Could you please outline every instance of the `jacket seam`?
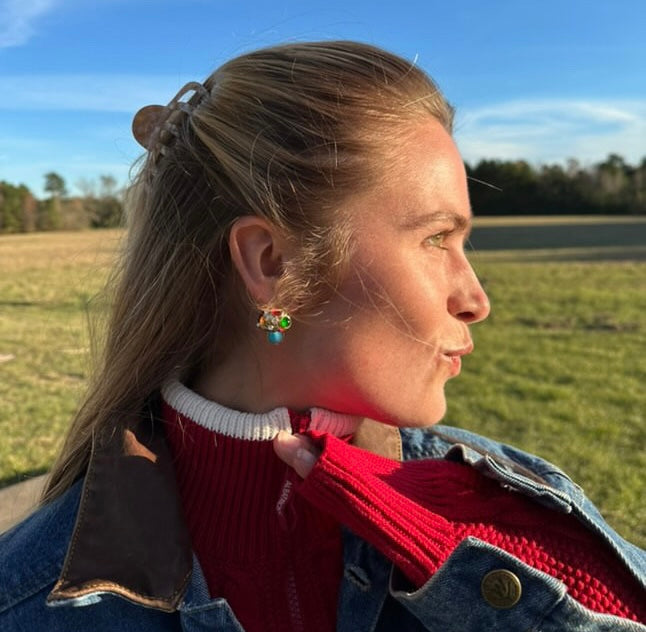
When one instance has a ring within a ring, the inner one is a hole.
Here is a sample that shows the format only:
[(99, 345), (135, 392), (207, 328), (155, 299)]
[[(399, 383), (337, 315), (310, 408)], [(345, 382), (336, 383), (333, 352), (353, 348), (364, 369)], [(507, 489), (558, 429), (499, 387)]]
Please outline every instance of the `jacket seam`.
[(131, 598), (139, 602), (139, 605), (143, 605), (145, 601), (147, 606), (152, 602), (165, 602), (171, 605), (182, 592), (184, 592), (186, 585), (192, 574), (192, 570), (183, 577), (181, 584), (172, 594), (164, 596), (146, 595), (128, 588), (116, 582), (93, 581), (84, 583), (82, 588), (71, 590), (59, 590), (60, 599), (49, 599), (57, 602), (69, 599), (79, 598), (90, 594), (94, 592), (109, 592), (127, 598)]
[[(550, 469), (546, 470), (541, 467), (539, 471), (534, 471), (525, 466), (508, 456), (490, 452), (487, 448), (477, 445), (468, 441), (462, 437), (458, 439), (454, 438), (438, 429), (433, 429), (432, 434), (449, 445), (445, 453), (454, 446), (462, 445), (472, 450), (481, 456), (490, 458), (502, 465), (508, 466), (515, 472), (537, 483), (552, 487), (544, 477), (543, 472), (548, 471), (549, 473), (558, 474), (563, 478), (571, 482), (571, 479), (564, 473), (558, 470), (553, 466), (554, 470)], [(419, 452), (427, 452), (430, 450), (424, 449)], [(504, 445), (499, 442), (499, 445)]]
[(50, 579), (41, 583), (40, 583), (29, 590), (22, 592), (0, 605), (0, 613), (7, 611), (19, 604), (27, 601), (31, 599), (41, 592), (48, 590), (49, 586), (51, 586), (55, 579)]
[[(84, 523), (86, 512), (86, 502), (89, 495), (89, 488), (95, 474), (94, 470), (93, 459), (90, 458), (89, 464), (84, 483), (82, 497), (80, 501), (79, 514), (73, 530), (72, 538), (62, 571), (52, 591), (54, 593), (67, 581), (70, 567), (74, 556), (78, 540), (80, 527)], [(95, 445), (92, 451), (94, 454)]]

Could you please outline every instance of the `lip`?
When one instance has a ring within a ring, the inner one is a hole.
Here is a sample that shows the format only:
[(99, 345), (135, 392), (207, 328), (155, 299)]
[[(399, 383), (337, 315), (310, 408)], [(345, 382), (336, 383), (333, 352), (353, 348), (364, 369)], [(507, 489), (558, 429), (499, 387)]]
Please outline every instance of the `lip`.
[(451, 377), (457, 376), (461, 370), (461, 357), (472, 352), (474, 347), (473, 343), (471, 342), (461, 347), (448, 349), (442, 351), (441, 356), (448, 364)]
[(443, 350), (442, 354), (449, 357), (460, 357), (472, 353), (474, 346), (473, 342), (469, 341), (468, 343), (461, 347), (452, 348)]

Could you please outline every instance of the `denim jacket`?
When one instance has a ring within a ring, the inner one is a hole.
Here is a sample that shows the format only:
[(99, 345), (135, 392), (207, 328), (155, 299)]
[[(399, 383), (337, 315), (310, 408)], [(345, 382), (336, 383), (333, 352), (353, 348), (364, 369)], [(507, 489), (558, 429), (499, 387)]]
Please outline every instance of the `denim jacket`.
[[(192, 554), (173, 477), (172, 464), (162, 435), (150, 420), (131, 425), (123, 435), (96, 445), (85, 477), (57, 499), (0, 537), (0, 628), (1, 632), (74, 631), (109, 632), (145, 631), (244, 631), (225, 599), (210, 597), (197, 559)], [(590, 611), (571, 598), (562, 582), (525, 564), (509, 554), (476, 538), (466, 538), (430, 580), (417, 590), (411, 590), (386, 558), (347, 530), (344, 534), (344, 567), (339, 594), (337, 628), (339, 632), (434, 631), (438, 632), (541, 631), (619, 632), (646, 629), (644, 625)], [(394, 459), (444, 458), (463, 462), (548, 507), (575, 515), (586, 527), (596, 532), (644, 587), (646, 567), (645, 553), (622, 539), (605, 522), (583, 492), (562, 471), (538, 457), (460, 429), (440, 425), (429, 429), (397, 429), (365, 420), (355, 439), (356, 444)], [(294, 630), (286, 621), (285, 630)]]

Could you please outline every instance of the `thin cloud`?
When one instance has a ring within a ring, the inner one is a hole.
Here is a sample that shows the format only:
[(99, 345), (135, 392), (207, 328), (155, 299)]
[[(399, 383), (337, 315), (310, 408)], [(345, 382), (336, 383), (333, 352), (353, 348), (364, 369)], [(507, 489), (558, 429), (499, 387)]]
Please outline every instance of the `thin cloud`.
[(646, 151), (646, 101), (636, 100), (615, 100), (611, 101), (589, 100), (544, 99), (535, 101), (521, 100), (500, 103), (472, 109), (465, 108), (459, 115), (456, 137), (466, 160), (472, 162), (485, 158), (513, 160), (522, 159), (537, 163), (561, 163), (569, 158), (576, 158), (586, 164), (604, 159), (610, 153), (618, 153), (632, 163), (640, 162)]
[(0, 0), (0, 48), (6, 48), (24, 45), (35, 33), (34, 24), (39, 17), (52, 10), (55, 5), (55, 0)]
[(0, 101), (0, 109), (9, 110), (85, 111), (104, 112), (133, 112), (144, 105), (155, 103), (165, 104), (172, 98), (182, 84), (177, 76), (144, 76), (120, 74), (92, 75), (84, 74), (64, 75), (10, 75), (0, 76), (0, 94), (11, 96)]

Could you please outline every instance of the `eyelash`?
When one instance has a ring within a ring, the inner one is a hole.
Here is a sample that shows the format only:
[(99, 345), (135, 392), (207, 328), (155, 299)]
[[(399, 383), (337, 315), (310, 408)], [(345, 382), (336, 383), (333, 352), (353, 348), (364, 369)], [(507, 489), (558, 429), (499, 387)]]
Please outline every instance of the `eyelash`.
[(448, 249), (444, 244), (445, 240), (454, 232), (451, 230), (446, 230), (434, 234), (424, 239), (424, 244), (444, 250)]

